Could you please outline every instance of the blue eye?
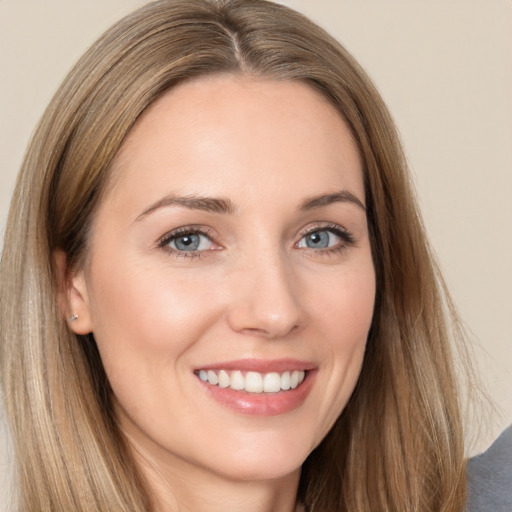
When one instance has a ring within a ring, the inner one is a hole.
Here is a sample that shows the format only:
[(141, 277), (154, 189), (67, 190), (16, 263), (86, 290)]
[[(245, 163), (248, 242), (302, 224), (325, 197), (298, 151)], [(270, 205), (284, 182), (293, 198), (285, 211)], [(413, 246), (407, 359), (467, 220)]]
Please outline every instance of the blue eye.
[(184, 252), (195, 252), (211, 250), (213, 248), (214, 244), (207, 235), (199, 232), (186, 232), (182, 233), (178, 233), (172, 234), (162, 241), (161, 246), (171, 250), (171, 251)]
[(319, 232), (310, 233), (304, 237), (306, 247), (311, 248), (319, 248), (321, 249), (329, 247), (331, 244), (331, 238), (333, 238), (332, 234), (326, 231), (317, 231)]
[(311, 232), (303, 236), (298, 245), (299, 248), (324, 249), (337, 245), (341, 241), (340, 236), (327, 229), (324, 229)]
[(336, 225), (328, 225), (324, 227), (318, 227), (303, 234), (296, 247), (306, 249), (312, 249), (327, 252), (334, 252), (341, 251), (355, 243), (355, 240), (351, 233), (340, 226)]

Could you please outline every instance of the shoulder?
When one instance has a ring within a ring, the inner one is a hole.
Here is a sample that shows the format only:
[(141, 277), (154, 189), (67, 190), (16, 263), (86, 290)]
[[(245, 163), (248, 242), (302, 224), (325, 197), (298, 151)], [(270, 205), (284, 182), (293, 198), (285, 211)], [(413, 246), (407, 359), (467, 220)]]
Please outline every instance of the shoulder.
[(468, 465), (468, 501), (467, 512), (512, 512), (512, 426), (509, 426), (486, 452), (470, 459)]

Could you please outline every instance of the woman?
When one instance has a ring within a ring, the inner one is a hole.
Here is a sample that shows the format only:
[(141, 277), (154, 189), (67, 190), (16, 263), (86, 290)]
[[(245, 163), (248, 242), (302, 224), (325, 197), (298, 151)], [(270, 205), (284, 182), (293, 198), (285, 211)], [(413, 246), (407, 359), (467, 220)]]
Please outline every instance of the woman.
[(14, 436), (19, 472), (19, 510), (312, 510), (464, 510), (465, 466), (457, 395), (448, 337), (458, 323), (427, 244), (393, 123), (373, 85), (350, 55), (317, 26), (285, 7), (257, 0), (225, 2), (163, 1), (152, 3), (112, 27), (78, 62), (47, 109), (29, 150), (16, 188), (6, 233), (1, 273), (2, 381), (7, 413)]

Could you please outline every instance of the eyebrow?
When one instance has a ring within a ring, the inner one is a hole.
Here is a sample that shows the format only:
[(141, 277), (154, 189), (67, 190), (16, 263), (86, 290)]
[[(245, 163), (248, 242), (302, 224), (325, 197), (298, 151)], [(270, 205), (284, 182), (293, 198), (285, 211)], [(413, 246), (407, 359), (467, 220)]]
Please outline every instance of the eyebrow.
[[(135, 220), (139, 221), (156, 210), (167, 207), (178, 206), (186, 208), (221, 214), (236, 214), (236, 208), (232, 201), (227, 198), (214, 198), (192, 195), (180, 197), (173, 194), (169, 194), (147, 207)], [(299, 210), (304, 211), (325, 206), (339, 202), (349, 202), (354, 204), (366, 211), (364, 204), (353, 194), (348, 191), (344, 190), (339, 192), (311, 197), (303, 201), (299, 206)]]
[(200, 210), (213, 213), (226, 214), (234, 214), (236, 209), (232, 201), (226, 198), (212, 198), (192, 195), (180, 197), (173, 194), (169, 194), (147, 207), (136, 219), (136, 221), (142, 220), (146, 216), (155, 211), (162, 208), (174, 206), (179, 206), (190, 209)]
[(347, 202), (355, 204), (366, 212), (366, 208), (362, 202), (353, 194), (347, 190), (343, 190), (338, 192), (334, 193), (316, 196), (307, 199), (302, 202), (299, 209), (303, 211), (325, 206), (335, 203), (340, 202)]

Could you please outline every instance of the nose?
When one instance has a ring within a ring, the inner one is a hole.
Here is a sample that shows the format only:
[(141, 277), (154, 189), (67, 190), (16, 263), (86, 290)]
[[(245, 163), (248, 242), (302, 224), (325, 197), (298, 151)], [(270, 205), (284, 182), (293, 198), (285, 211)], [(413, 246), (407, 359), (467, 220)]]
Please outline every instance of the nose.
[(227, 314), (228, 322), (232, 330), (240, 333), (259, 336), (270, 339), (281, 338), (302, 327), (305, 321), (305, 316), (298, 290), (297, 280), (294, 276), (290, 265), (281, 258), (263, 258), (257, 261), (253, 259), (237, 272), (233, 285), (233, 290), (230, 307)]

